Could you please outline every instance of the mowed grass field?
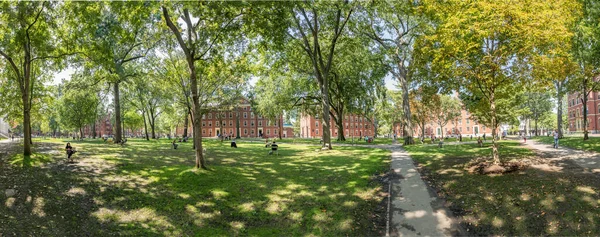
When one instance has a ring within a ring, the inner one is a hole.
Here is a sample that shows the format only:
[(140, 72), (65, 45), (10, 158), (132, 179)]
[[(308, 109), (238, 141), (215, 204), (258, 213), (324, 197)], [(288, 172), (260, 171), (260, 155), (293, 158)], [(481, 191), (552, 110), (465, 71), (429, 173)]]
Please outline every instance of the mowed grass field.
[[(575, 165), (561, 164), (551, 167), (543, 166), (507, 174), (491, 176), (470, 173), (465, 169), (468, 162), (477, 157), (491, 157), (491, 142), (481, 148), (476, 144), (448, 145), (441, 149), (434, 146), (417, 145), (404, 147), (421, 168), (426, 180), (434, 186), (440, 196), (445, 198), (451, 210), (458, 216), (469, 235), (500, 236), (523, 236), (540, 235), (563, 236), (600, 236), (600, 176), (584, 172)], [(517, 141), (500, 141), (500, 156), (502, 160), (527, 159), (536, 156), (533, 152), (524, 147)]]
[[(385, 210), (380, 209), (384, 196), (381, 183), (376, 179), (389, 170), (389, 151), (357, 147), (336, 147), (331, 151), (318, 151), (319, 146), (279, 143), (280, 155), (267, 155), (269, 149), (257, 142), (249, 143), (238, 139), (238, 149), (230, 148), (228, 141), (204, 140), (207, 151), (207, 164), (210, 170), (197, 170), (193, 168), (194, 160), (191, 142), (181, 143), (177, 150), (172, 150), (168, 140), (150, 141), (130, 139), (125, 146), (107, 144), (99, 140), (70, 142), (79, 151), (74, 156), (76, 164), (65, 164), (64, 146), (67, 140), (48, 139), (36, 143), (36, 153), (24, 168), (22, 155), (0, 155), (0, 227), (0, 233), (7, 236), (86, 236), (125, 235), (148, 236), (233, 236), (240, 235), (263, 236), (364, 236), (381, 235), (385, 224)], [(17, 193), (9, 197), (4, 194), (5, 189), (14, 189)], [(19, 152), (18, 146), (9, 152)]]

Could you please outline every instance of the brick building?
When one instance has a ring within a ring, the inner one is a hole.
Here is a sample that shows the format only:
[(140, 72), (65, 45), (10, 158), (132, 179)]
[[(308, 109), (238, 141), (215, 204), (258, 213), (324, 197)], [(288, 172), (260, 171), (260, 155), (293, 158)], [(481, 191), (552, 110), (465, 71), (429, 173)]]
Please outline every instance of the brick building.
[[(202, 115), (202, 137), (216, 137), (220, 134), (231, 134), (235, 137), (237, 134), (236, 124), (239, 116), (240, 137), (278, 137), (281, 129), (282, 133), (282, 137), (294, 137), (293, 128), (283, 126), (283, 117), (280, 117), (274, 121), (268, 119), (253, 111), (249, 102), (245, 99), (241, 99), (238, 105), (233, 110), (221, 111), (211, 111)], [(188, 136), (193, 136), (193, 131), (191, 121), (188, 127)], [(176, 136), (182, 136), (184, 128), (181, 127), (176, 130)]]
[[(476, 120), (472, 119), (468, 111), (461, 109), (461, 116), (453, 121), (449, 121), (445, 126), (441, 127), (434, 121), (431, 121), (425, 125), (425, 131), (424, 133), (425, 137), (429, 137), (433, 136), (440, 137), (442, 136), (442, 130), (444, 137), (452, 135), (457, 135), (462, 134), (463, 137), (468, 136), (481, 136), (484, 134), (491, 137), (492, 129), (483, 125), (478, 123)], [(393, 129), (395, 134), (399, 135), (401, 138), (403, 135), (403, 129), (399, 123), (395, 123)], [(422, 131), (418, 124), (413, 123), (414, 128), (413, 137), (422, 137)], [(498, 128), (498, 135), (500, 131), (500, 128)]]
[[(580, 93), (573, 93), (568, 95), (568, 119), (569, 123), (568, 130), (571, 132), (583, 132), (583, 121), (584, 107), (582, 102), (582, 98)], [(588, 125), (588, 131), (591, 133), (596, 133), (600, 132), (600, 92), (591, 92), (589, 95), (586, 108), (588, 113), (587, 115)]]
[[(108, 136), (112, 136), (113, 134), (113, 126), (111, 122), (111, 115), (110, 113), (105, 116), (97, 120), (95, 125), (96, 135), (98, 137)], [(89, 125), (83, 128), (83, 132), (85, 137), (89, 137), (88, 138), (93, 136), (93, 126)]]
[[(374, 136), (374, 124), (365, 117), (353, 114), (346, 114), (343, 119), (344, 137), (355, 137)], [(310, 138), (321, 137), (323, 133), (323, 128), (321, 119), (317, 116), (311, 116), (307, 114), (302, 114), (300, 120), (300, 137), (305, 138)], [(330, 129), (331, 137), (333, 138), (337, 137), (338, 133), (338, 128), (334, 120), (330, 117)]]

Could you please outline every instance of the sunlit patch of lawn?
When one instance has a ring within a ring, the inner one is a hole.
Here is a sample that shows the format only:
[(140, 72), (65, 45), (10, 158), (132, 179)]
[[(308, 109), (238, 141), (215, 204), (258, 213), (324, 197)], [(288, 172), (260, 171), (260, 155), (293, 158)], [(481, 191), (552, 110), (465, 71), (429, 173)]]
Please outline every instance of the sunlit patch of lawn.
[[(0, 196), (0, 229), (4, 233), (14, 233), (18, 235), (101, 235), (116, 234), (145, 236), (162, 235), (185, 235), (220, 236), (243, 235), (314, 235), (318, 236), (379, 235), (373, 228), (373, 212), (382, 200), (381, 185), (373, 179), (389, 169), (389, 151), (356, 147), (337, 147), (330, 151), (319, 151), (319, 145), (289, 144), (281, 141), (279, 155), (268, 155), (269, 149), (261, 143), (239, 142), (237, 149), (229, 147), (229, 143), (205, 138), (204, 145), (207, 149), (207, 164), (210, 170), (195, 170), (191, 142), (183, 143), (174, 151), (167, 140), (149, 141), (130, 139), (125, 146), (104, 144), (101, 140), (70, 142), (78, 151), (74, 157), (78, 163), (50, 168), (34, 166), (28, 170), (12, 168), (14, 172), (27, 172), (27, 180), (0, 179), (0, 189), (15, 185), (19, 191), (7, 207), (5, 198)], [(44, 197), (43, 217), (34, 214), (31, 199)], [(60, 150), (68, 140), (51, 139), (44, 142), (55, 142), (54, 149)]]
[[(338, 141), (336, 137), (332, 137), (331, 140), (333, 145), (338, 144), (349, 144), (372, 145), (387, 145), (392, 144), (393, 138), (376, 138), (371, 142), (365, 142), (364, 137), (360, 140), (359, 137), (351, 137), (347, 136), (349, 137), (345, 137), (346, 141)], [(320, 144), (321, 138), (285, 138), (276, 140), (290, 143), (313, 144), (317, 145)], [(266, 139), (262, 139), (263, 142)]]
[[(563, 236), (586, 235), (596, 236), (600, 234), (600, 183), (598, 176), (571, 171), (553, 172), (530, 168), (524, 171), (495, 176), (490, 176), (467, 173), (464, 165), (474, 158), (491, 156), (491, 150), (488, 143), (483, 149), (476, 144), (466, 144), (454, 146), (446, 146), (441, 149), (434, 146), (410, 146), (404, 147), (422, 168), (422, 172), (426, 174), (426, 179), (434, 185), (441, 196), (445, 197), (452, 210), (462, 217), (466, 228), (472, 235), (506, 235), (511, 236), (534, 235), (552, 235)], [(500, 153), (502, 160), (519, 159), (535, 155), (531, 151), (519, 146), (517, 141), (501, 141)]]
[[(600, 152), (600, 137), (589, 137), (589, 140), (584, 141), (582, 136), (580, 137), (565, 137), (559, 140), (559, 146), (562, 146), (574, 149), (590, 151)], [(536, 140), (546, 144), (554, 144), (554, 140), (553, 137), (546, 137), (540, 136), (535, 138)]]

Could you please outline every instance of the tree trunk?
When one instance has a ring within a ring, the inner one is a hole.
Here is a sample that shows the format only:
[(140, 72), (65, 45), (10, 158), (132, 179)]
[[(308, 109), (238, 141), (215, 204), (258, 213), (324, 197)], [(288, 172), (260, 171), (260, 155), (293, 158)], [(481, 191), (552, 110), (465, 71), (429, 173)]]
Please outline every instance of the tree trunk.
[(23, 100), (24, 110), (24, 121), (23, 119), (24, 125), (23, 127), (24, 131), (24, 138), (23, 142), (24, 148), (23, 155), (28, 159), (31, 155), (32, 154), (31, 149), (31, 142), (30, 144), (31, 136), (31, 127), (29, 126), (31, 122), (30, 117), (30, 107), (28, 101), (29, 103), (29, 90), (28, 90), (22, 95)]
[(583, 93), (582, 98), (583, 106), (582, 104), (583, 114), (583, 122), (584, 136), (583, 140), (585, 141), (589, 139), (588, 132), (588, 121), (587, 116), (588, 112), (587, 107), (588, 96), (587, 91), (587, 80), (584, 80), (583, 87)]
[(500, 162), (498, 149), (496, 141), (496, 137), (497, 121), (496, 115), (495, 94), (493, 89), (492, 89), (489, 97), (490, 101), (490, 111), (492, 122), (491, 120), (493, 130), (492, 131), (492, 155), (493, 163), (495, 164), (499, 164)]
[(95, 139), (97, 135), (96, 130), (96, 122), (94, 121), (92, 125), (92, 133), (93, 139)]
[(239, 139), (240, 139), (241, 135), (240, 137), (240, 122), (239, 113), (236, 108), (235, 112), (236, 116), (236, 138)]
[(557, 83), (556, 81), (557, 95), (557, 124), (558, 134), (559, 138), (563, 139), (562, 122), (562, 117), (563, 93), (563, 86), (562, 82), (558, 81)]
[(146, 112), (144, 111), (142, 111), (143, 115), (142, 113), (143, 117), (142, 115), (144, 122), (144, 130), (147, 142), (148, 140), (149, 142), (149, 136), (147, 126), (146, 116)]
[(283, 127), (283, 115), (282, 115), (279, 120), (279, 131), (278, 136), (279, 134), (279, 139), (283, 139), (282, 138), (283, 131), (282, 133)]
[(196, 163), (195, 167), (198, 168), (207, 169), (204, 159), (202, 151), (203, 151), (202, 145), (201, 126), (201, 114), (199, 102), (199, 98), (197, 86), (196, 72), (195, 69), (193, 59), (188, 59), (190, 62), (190, 74), (192, 95), (193, 105), (194, 106), (193, 110), (194, 136), (194, 140)]
[(80, 140), (83, 139), (83, 127), (81, 127), (79, 128), (80, 134)]
[(321, 88), (322, 96), (322, 110), (323, 122), (322, 120), (323, 128), (322, 138), (323, 142), (323, 147), (326, 147), (326, 143), (328, 149), (332, 149), (331, 142), (330, 119), (329, 113), (330, 108), (329, 103), (329, 82), (327, 78), (325, 77), (326, 78), (322, 78)]
[(537, 118), (535, 119), (534, 120), (535, 135), (536, 137), (539, 136), (538, 131), (538, 119)]
[(345, 141), (344, 131), (343, 120), (342, 121), (343, 116), (338, 116), (338, 118), (336, 122), (338, 130), (337, 139), (339, 141)]
[(153, 114), (151, 115), (150, 113), (148, 114), (149, 118), (149, 122), (150, 122), (152, 138), (155, 139), (156, 139), (155, 128), (155, 118)]
[[(403, 132), (405, 136), (404, 141), (404, 145), (409, 145), (414, 144), (413, 131), (412, 126), (410, 106), (409, 97), (409, 88), (407, 74), (403, 69), (398, 78), (400, 84), (402, 89), (403, 101), (402, 105), (405, 118), (406, 122), (406, 126)], [(399, 68), (405, 68), (402, 64)]]
[[(187, 137), (188, 135), (189, 118), (189, 117), (190, 112), (188, 108), (188, 113), (186, 114), (184, 122), (183, 137)], [(176, 131), (177, 133), (177, 130)]]
[(122, 138), (121, 129), (121, 113), (120, 108), (119, 87), (119, 82), (115, 82), (114, 85), (114, 97), (115, 117), (115, 126), (116, 124), (114, 140), (115, 144), (120, 142)]

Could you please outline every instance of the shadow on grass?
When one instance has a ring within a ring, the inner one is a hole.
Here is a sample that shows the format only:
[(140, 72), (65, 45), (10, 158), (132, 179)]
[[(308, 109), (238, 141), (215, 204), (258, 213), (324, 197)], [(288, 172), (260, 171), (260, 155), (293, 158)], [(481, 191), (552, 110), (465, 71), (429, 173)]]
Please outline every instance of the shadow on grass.
[[(465, 164), (475, 157), (489, 156), (489, 147), (480, 148), (475, 145), (460, 145), (453, 148), (449, 146), (443, 149), (432, 147), (413, 146), (405, 147), (419, 166), (426, 179), (432, 183), (442, 197), (446, 198), (452, 210), (462, 218), (465, 227), (471, 235), (507, 235), (511, 236), (532, 235), (557, 235), (561, 236), (590, 235), (595, 236), (600, 235), (600, 178), (596, 175), (583, 172), (581, 168), (571, 164), (559, 171), (553, 170), (527, 169), (523, 171), (496, 176), (488, 176), (468, 173), (465, 169)], [(517, 142), (507, 141), (501, 143), (500, 153), (503, 160), (528, 158), (535, 154), (521, 146)]]
[[(131, 139), (124, 147), (105, 144), (100, 141), (71, 142), (77, 148), (78, 164), (56, 164), (52, 166), (33, 166), (28, 169), (6, 166), (0, 178), (0, 190), (16, 187), (17, 194), (11, 197), (0, 196), (0, 229), (3, 233), (21, 235), (106, 235), (110, 234), (154, 236), (173, 235), (194, 235), (200, 233), (205, 236), (224, 235), (379, 235), (372, 227), (372, 211), (382, 198), (379, 185), (371, 181), (372, 177), (387, 170), (390, 152), (377, 149), (340, 147), (333, 151), (317, 152), (319, 146), (309, 147), (301, 145), (280, 144), (280, 156), (268, 155), (269, 149), (260, 144), (243, 144), (237, 149), (230, 148), (227, 142), (206, 141), (210, 171), (193, 169), (194, 159), (190, 143), (182, 143), (177, 150), (170, 149), (169, 141), (148, 142)], [(60, 151), (62, 140), (51, 140), (57, 144), (52, 148)]]

